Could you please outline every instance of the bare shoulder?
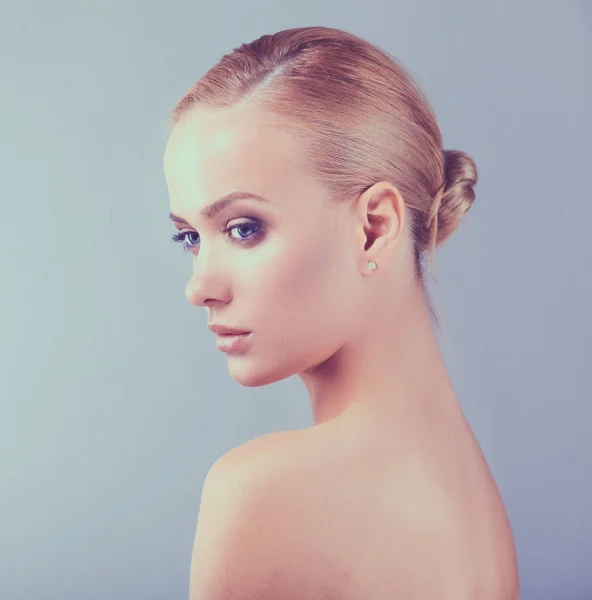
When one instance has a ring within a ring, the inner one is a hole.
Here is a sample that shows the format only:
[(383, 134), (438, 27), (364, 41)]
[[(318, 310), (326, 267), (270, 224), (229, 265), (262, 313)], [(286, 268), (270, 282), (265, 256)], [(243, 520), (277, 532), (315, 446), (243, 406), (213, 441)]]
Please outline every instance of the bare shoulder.
[(209, 471), (204, 482), (192, 555), (190, 581), (190, 600), (222, 600), (250, 598), (273, 598), (279, 587), (288, 585), (285, 574), (292, 570), (286, 565), (298, 557), (297, 532), (301, 524), (288, 520), (286, 513), (292, 488), (286, 439), (291, 432), (281, 432), (262, 436), (232, 449), (219, 458)]
[(215, 461), (208, 473), (206, 480), (226, 478), (249, 480), (254, 483), (259, 481), (274, 470), (280, 468), (286, 456), (287, 440), (292, 432), (288, 431), (280, 431), (266, 434), (248, 441), (227, 451)]
[(409, 596), (463, 599), (490, 595), (492, 600), (518, 600), (520, 596), (516, 552), (510, 525), (503, 503), (485, 460), (469, 435), (467, 444), (449, 448), (447, 455), (434, 457), (405, 451), (379, 439), (378, 435), (361, 434), (354, 428), (336, 424), (332, 427), (314, 428), (292, 432), (277, 439), (281, 468), (268, 471), (268, 481), (274, 490), (260, 488), (268, 504), (265, 512), (278, 511), (278, 519), (296, 525), (293, 530), (285, 532), (286, 539), (295, 534), (300, 548), (302, 563), (314, 578), (315, 587), (337, 591), (340, 598), (362, 598), (372, 591), (373, 599), (392, 598), (394, 590), (406, 590)]
[[(487, 539), (498, 526), (493, 515), (466, 508), (480, 499), (475, 496), (465, 505), (420, 461), (377, 459), (348, 434), (347, 443), (328, 428), (281, 432), (263, 436), (231, 450), (217, 461), (205, 481), (192, 560), (190, 600), (233, 598), (234, 589), (261, 599), (282, 597), (355, 599), (370, 596), (376, 600), (397, 597), (394, 591), (412, 596), (462, 599), (477, 597), (492, 582), (486, 563), (498, 561), (500, 554), (512, 548), (492, 548), (493, 554), (488, 556)], [(491, 598), (497, 600), (519, 600), (519, 590), (510, 594), (512, 573), (508, 573), (509, 580)], [(489, 519), (492, 527), (478, 534), (475, 529)]]

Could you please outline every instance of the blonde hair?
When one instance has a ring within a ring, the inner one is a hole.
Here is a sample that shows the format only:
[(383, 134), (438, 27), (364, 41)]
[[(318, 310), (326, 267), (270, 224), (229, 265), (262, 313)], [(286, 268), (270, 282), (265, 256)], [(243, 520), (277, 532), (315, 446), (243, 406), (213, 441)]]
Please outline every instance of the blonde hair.
[[(338, 29), (323, 27), (302, 27), (280, 31), (241, 45), (225, 56), (190, 88), (174, 109), (171, 121), (172, 128), (197, 105), (213, 108), (223, 108), (254, 104), (295, 134), (302, 145), (302, 160), (314, 178), (326, 186), (334, 202), (347, 201), (357, 197), (378, 181), (389, 181), (400, 190), (406, 206), (414, 245), (415, 277), (426, 293), (422, 258), (429, 253), (432, 273), (435, 277), (434, 252), (456, 229), (462, 216), (471, 206), (475, 197), (473, 187), (477, 181), (477, 168), (471, 157), (460, 150), (442, 150), (442, 138), (434, 113), (425, 95), (396, 58), (361, 38)], [(441, 331), (439, 319), (428, 297), (429, 309)]]

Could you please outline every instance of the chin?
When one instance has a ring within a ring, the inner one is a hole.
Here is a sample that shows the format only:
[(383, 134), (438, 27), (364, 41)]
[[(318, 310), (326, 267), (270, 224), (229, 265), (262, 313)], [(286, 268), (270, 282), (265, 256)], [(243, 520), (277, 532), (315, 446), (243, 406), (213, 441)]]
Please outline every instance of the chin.
[(256, 365), (254, 361), (237, 359), (233, 361), (233, 357), (229, 357), (228, 365), (229, 371), (233, 379), (241, 386), (252, 388), (271, 384), (285, 379), (300, 372), (296, 365), (285, 362), (265, 365)]

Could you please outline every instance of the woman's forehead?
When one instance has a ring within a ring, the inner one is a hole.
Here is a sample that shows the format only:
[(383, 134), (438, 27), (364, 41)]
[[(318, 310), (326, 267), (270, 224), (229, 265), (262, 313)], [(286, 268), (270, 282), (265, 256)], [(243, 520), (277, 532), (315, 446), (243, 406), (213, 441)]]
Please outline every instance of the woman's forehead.
[(263, 168), (273, 171), (274, 167), (293, 170), (295, 164), (294, 153), (298, 151), (297, 145), (285, 132), (281, 131), (267, 119), (255, 116), (225, 111), (199, 109), (177, 125), (171, 133), (165, 149), (164, 166), (167, 178), (188, 175), (197, 168), (218, 169), (252, 169)]
[(179, 124), (171, 134), (165, 153), (165, 174), (171, 194), (177, 202), (190, 197), (199, 189), (207, 197), (218, 197), (231, 189), (248, 190), (261, 195), (273, 198), (285, 198), (288, 202), (293, 194), (311, 194), (313, 182), (298, 156), (301, 151), (290, 135), (273, 127), (268, 120), (246, 119), (244, 114), (232, 113), (226, 117), (222, 111), (201, 111)]

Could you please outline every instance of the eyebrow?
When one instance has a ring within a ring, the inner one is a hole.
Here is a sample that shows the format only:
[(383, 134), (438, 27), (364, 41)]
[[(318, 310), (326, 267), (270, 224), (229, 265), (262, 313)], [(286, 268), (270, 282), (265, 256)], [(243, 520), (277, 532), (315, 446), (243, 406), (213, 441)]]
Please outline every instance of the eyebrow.
[[(256, 200), (262, 202), (269, 202), (266, 198), (254, 193), (239, 191), (234, 191), (220, 198), (204, 208), (200, 212), (201, 217), (206, 220), (211, 219), (218, 213), (230, 204), (239, 200), (250, 199)], [(187, 221), (171, 212), (169, 216), (170, 220), (174, 222), (189, 225)]]

